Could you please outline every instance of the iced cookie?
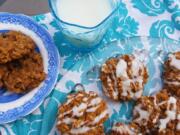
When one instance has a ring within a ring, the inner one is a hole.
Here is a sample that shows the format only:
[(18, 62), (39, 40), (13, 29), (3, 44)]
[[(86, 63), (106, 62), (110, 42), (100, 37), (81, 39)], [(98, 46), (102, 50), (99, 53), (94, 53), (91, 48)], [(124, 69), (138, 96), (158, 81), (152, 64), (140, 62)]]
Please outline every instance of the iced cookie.
[(103, 65), (101, 69), (101, 73), (100, 78), (102, 82), (103, 88), (105, 95), (114, 100), (121, 100), (125, 101), (133, 99), (135, 100), (141, 97), (143, 92), (144, 86), (146, 83), (148, 79), (148, 74), (147, 69), (142, 62), (139, 61), (135, 56), (129, 55), (124, 55), (119, 58), (112, 58), (106, 61)]
[[(43, 61), (42, 56), (38, 53), (36, 51), (32, 51), (29, 55), (25, 56), (22, 58), (11, 62), (6, 64), (6, 69), (5, 74), (2, 76), (1, 73), (0, 74), (0, 78), (1, 80), (1, 75), (2, 77), (2, 79), (4, 87), (5, 88), (10, 91), (16, 93), (23, 93), (28, 92), (39, 86), (42, 81), (46, 78), (46, 73), (44, 72)], [(2, 70), (0, 64), (0, 71)]]
[(57, 123), (57, 127), (61, 134), (70, 135), (104, 135), (103, 123), (108, 119), (108, 112), (106, 102), (99, 97), (95, 92), (85, 92), (81, 91), (74, 94), (70, 94), (67, 98), (67, 101), (63, 104), (61, 105), (59, 109), (59, 113)]
[(135, 124), (133, 123), (129, 124), (118, 123), (114, 124), (112, 128), (111, 135), (136, 135), (140, 134), (139, 127)]
[(133, 122), (137, 124), (141, 129), (140, 129), (142, 133), (150, 133), (152, 128), (154, 128), (158, 121), (159, 116), (160, 112), (159, 108), (158, 108), (154, 97), (142, 96), (144, 97), (139, 98), (137, 101), (133, 111)]
[(174, 97), (169, 95), (170, 94), (166, 91), (168, 90), (163, 90), (157, 94), (156, 97), (156, 101), (158, 105), (159, 109), (160, 107), (160, 112), (159, 121), (157, 125), (157, 134), (160, 135), (176, 135), (180, 134), (180, 117), (179, 119), (180, 111), (180, 102), (179, 98)]
[(180, 97), (180, 52), (175, 52), (177, 53), (170, 54), (167, 61), (165, 62), (164, 71), (164, 82), (165, 88), (169, 90), (170, 93), (176, 96)]

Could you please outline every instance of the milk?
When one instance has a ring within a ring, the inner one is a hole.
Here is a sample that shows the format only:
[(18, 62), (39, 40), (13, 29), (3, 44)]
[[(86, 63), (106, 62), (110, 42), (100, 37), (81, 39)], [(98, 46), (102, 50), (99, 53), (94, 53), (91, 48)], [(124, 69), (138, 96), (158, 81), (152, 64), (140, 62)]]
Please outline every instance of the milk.
[(57, 14), (60, 19), (65, 22), (67, 22), (73, 24), (89, 27), (91, 27), (95, 26), (103, 21), (112, 11), (112, 6), (110, 0), (57, 0), (56, 6), (57, 10)]

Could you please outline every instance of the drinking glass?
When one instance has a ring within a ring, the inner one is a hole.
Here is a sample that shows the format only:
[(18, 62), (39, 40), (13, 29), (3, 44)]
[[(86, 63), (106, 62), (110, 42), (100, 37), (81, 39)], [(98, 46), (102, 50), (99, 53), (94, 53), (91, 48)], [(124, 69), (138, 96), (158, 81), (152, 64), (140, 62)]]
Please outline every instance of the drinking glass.
[(91, 27), (88, 27), (70, 23), (68, 22), (63, 21), (58, 15), (57, 10), (58, 7), (56, 2), (61, 0), (49, 0), (49, 5), (53, 15), (55, 18), (58, 24), (60, 29), (63, 34), (65, 39), (72, 45), (72, 48), (83, 51), (89, 51), (96, 47), (98, 44), (102, 39), (107, 30), (110, 26), (114, 17), (115, 17), (119, 6), (119, 0), (109, 0), (112, 7), (112, 9), (111, 13), (104, 18), (100, 23), (95, 26)]

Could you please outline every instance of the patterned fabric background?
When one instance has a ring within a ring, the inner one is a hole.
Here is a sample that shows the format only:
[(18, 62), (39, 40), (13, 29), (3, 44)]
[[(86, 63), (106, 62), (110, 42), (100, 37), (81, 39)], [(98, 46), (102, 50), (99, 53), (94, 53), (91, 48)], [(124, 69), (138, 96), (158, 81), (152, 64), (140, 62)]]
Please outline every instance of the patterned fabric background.
[[(102, 63), (104, 59), (108, 56), (109, 57), (114, 55), (121, 50), (118, 46), (110, 46), (105, 44), (114, 41), (118, 39), (123, 39), (128, 37), (139, 36), (162, 37), (166, 37), (177, 40), (180, 40), (180, 0), (122, 0), (118, 13), (117, 17), (115, 18), (111, 29), (109, 29), (104, 38), (101, 44), (98, 48), (91, 52), (87, 54), (79, 53), (72, 51), (65, 41), (59, 29), (57, 24), (51, 14), (46, 14), (34, 16), (33, 19), (46, 28), (54, 39), (60, 54), (61, 65), (60, 69), (59, 80), (56, 86), (52, 92), (46, 99), (42, 105), (31, 114), (21, 119), (14, 122), (8, 124), (0, 125), (0, 132), (4, 135), (57, 135), (58, 133), (55, 126), (56, 122), (56, 118), (58, 107), (66, 98), (67, 93), (71, 90), (75, 83), (80, 82), (87, 86), (87, 88), (94, 84), (86, 79), (85, 74), (90, 68), (94, 66), (98, 63)], [(111, 116), (111, 120), (114, 117), (118, 117), (117, 121), (122, 121), (126, 120), (130, 117), (129, 110), (131, 110), (132, 106), (129, 102), (118, 107), (118, 110), (111, 110), (113, 115)], [(111, 121), (110, 120), (105, 123), (106, 129), (110, 128)], [(97, 89), (100, 89), (98, 84), (96, 84)], [(70, 80), (69, 75), (71, 75), (71, 79)], [(75, 77), (76, 81), (72, 79)], [(126, 113), (126, 116), (123, 115)]]

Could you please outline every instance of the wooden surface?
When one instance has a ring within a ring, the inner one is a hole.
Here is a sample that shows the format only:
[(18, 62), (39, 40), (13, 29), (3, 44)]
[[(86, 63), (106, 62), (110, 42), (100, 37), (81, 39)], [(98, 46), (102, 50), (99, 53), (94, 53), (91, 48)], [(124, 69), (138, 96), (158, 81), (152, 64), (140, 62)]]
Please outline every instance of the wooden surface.
[(0, 12), (6, 12), (19, 13), (23, 13), (29, 15), (41, 14), (44, 13), (49, 12), (48, 1), (49, 0), (0, 0)]

